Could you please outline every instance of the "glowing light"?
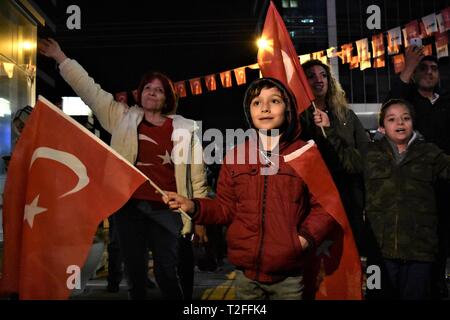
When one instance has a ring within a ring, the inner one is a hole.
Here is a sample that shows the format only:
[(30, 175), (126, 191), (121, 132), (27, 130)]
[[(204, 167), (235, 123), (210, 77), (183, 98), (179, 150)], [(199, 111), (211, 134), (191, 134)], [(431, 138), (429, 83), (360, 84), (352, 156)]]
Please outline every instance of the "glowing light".
[(259, 49), (264, 50), (268, 48), (269, 46), (269, 41), (267, 39), (261, 38), (257, 40), (257, 45)]
[(25, 50), (31, 50), (35, 48), (35, 46), (32, 42), (28, 41), (24, 41), (23, 43), (22, 41), (22, 48)]

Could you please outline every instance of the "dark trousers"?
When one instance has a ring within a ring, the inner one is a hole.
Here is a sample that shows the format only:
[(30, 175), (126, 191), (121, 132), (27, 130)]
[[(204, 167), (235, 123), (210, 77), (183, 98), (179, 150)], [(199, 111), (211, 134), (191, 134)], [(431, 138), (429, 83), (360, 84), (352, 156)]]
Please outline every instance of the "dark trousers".
[(431, 299), (431, 282), (432, 268), (433, 264), (429, 262), (403, 261), (388, 259), (383, 259), (382, 277), (386, 277), (382, 283), (382, 291), (384, 299), (417, 300), (427, 300)]
[(109, 224), (109, 241), (107, 249), (108, 251), (108, 279), (107, 277), (108, 285), (114, 286), (119, 285), (122, 279), (123, 272), (122, 263), (122, 259), (120, 254), (120, 250), (119, 237), (117, 228), (115, 220), (115, 213), (108, 218)]
[(446, 280), (446, 264), (450, 251), (450, 202), (448, 196), (450, 193), (450, 185), (446, 182), (439, 182), (436, 188), (436, 194), (438, 213), (438, 233), (439, 245), (437, 257), (433, 267), (432, 290), (433, 298), (436, 299), (448, 298), (448, 290)]
[(192, 294), (193, 274), (193, 260), (191, 242), (180, 235), (182, 224), (181, 218), (179, 214), (166, 209), (160, 210), (154, 210), (148, 201), (130, 200), (115, 216), (118, 230), (122, 255), (128, 280), (130, 299), (146, 299), (146, 285), (148, 269), (148, 262), (147, 255), (149, 248), (153, 255), (155, 278), (164, 298), (172, 300), (190, 299)]

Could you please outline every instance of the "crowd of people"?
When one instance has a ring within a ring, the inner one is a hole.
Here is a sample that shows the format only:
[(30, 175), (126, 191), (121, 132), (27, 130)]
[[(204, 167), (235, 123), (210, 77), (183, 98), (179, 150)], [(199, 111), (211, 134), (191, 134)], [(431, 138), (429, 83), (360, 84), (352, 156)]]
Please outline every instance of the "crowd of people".
[[(104, 91), (75, 60), (68, 58), (53, 38), (39, 42), (40, 53), (55, 60), (64, 79), (92, 110), (102, 125), (111, 135), (111, 146), (167, 192), (162, 197), (148, 184), (142, 185), (127, 203), (111, 220), (117, 249), (123, 261), (131, 299), (145, 299), (148, 282), (148, 252), (152, 252), (156, 282), (165, 299), (192, 299), (194, 260), (192, 238), (205, 242), (214, 235), (222, 238), (222, 227), (215, 230), (212, 225), (227, 226), (227, 258), (236, 268), (236, 293), (238, 299), (303, 299), (305, 295), (305, 271), (312, 255), (340, 225), (324, 203), (313, 194), (315, 186), (298, 175), (284, 159), (294, 151), (309, 147), (305, 141), (313, 140), (331, 175), (346, 213), (359, 253), (382, 270), (382, 290), (369, 290), (366, 297), (377, 299), (430, 299), (446, 297), (445, 263), (448, 253), (449, 224), (450, 134), (450, 97), (439, 93), (439, 72), (437, 58), (424, 55), (422, 47), (411, 46), (406, 49), (406, 65), (380, 109), (379, 128), (375, 139), (368, 134), (354, 112), (350, 109), (343, 90), (332, 74), (329, 66), (317, 60), (308, 61), (302, 66), (315, 98), (315, 105), (298, 116), (294, 94), (277, 79), (263, 78), (254, 81), (249, 85), (244, 98), (244, 113), (249, 126), (257, 133), (245, 141), (245, 147), (254, 142), (262, 156), (256, 163), (235, 164), (226, 157), (220, 169), (213, 197), (208, 195), (208, 180), (202, 159), (192, 159), (201, 152), (201, 142), (194, 121), (176, 115), (177, 98), (172, 81), (164, 74), (151, 72), (144, 75), (138, 88), (138, 106), (131, 106), (115, 101), (112, 95)], [(176, 161), (172, 152), (177, 143), (188, 143), (190, 161)], [(260, 168), (271, 166), (273, 157), (277, 158), (278, 170), (274, 175), (261, 174)], [(208, 247), (217, 267), (224, 255), (218, 252), (222, 246)], [(182, 142), (172, 140), (175, 131), (186, 129), (190, 136)], [(173, 210), (182, 209), (190, 215), (191, 221)], [(120, 270), (116, 278), (111, 275), (111, 287), (121, 279)]]

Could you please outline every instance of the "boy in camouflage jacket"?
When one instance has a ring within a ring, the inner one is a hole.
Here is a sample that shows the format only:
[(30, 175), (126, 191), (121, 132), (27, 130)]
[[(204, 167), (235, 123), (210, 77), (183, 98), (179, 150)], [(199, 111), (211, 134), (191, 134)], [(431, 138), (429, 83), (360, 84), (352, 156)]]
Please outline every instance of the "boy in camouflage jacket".
[(400, 299), (430, 299), (431, 269), (438, 249), (437, 220), (434, 185), (438, 179), (450, 180), (450, 157), (432, 143), (425, 142), (419, 133), (413, 130), (413, 109), (406, 101), (394, 99), (385, 103), (381, 109), (379, 123), (384, 137), (369, 144), (368, 152), (365, 158), (366, 222), (369, 247), (369, 263), (375, 263), (382, 268), (382, 287), (378, 297)]

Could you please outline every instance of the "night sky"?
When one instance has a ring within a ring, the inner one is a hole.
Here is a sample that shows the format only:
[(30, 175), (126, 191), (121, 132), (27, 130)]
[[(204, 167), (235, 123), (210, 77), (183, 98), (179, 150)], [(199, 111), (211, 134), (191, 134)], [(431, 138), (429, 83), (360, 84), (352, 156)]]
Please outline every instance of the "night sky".
[[(109, 92), (130, 91), (136, 88), (142, 74), (149, 70), (156, 70), (167, 74), (174, 82), (220, 72), (255, 63), (257, 51), (255, 41), (259, 34), (260, 27), (258, 23), (264, 1), (251, 0), (229, 1), (196, 0), (190, 1), (72, 1), (58, 1), (57, 11), (49, 10), (48, 15), (57, 26), (56, 39), (68, 56), (79, 61), (101, 86)], [(221, 88), (218, 75), (218, 90), (208, 94), (204, 85), (202, 95), (194, 97), (188, 92), (188, 98), (180, 99), (179, 113), (191, 118), (204, 121), (204, 128), (215, 127), (219, 129), (245, 127), (242, 109), (242, 99), (247, 85), (238, 86), (234, 81), (233, 88)], [(66, 26), (67, 15), (66, 8), (72, 4), (78, 5), (81, 10), (81, 30), (68, 30)], [(45, 57), (38, 57), (38, 64), (47, 65), (58, 81), (56, 95), (74, 95), (56, 74), (55, 66)], [(258, 70), (247, 70), (247, 80), (258, 78)], [(40, 30), (38, 35), (47, 36), (46, 31)]]

